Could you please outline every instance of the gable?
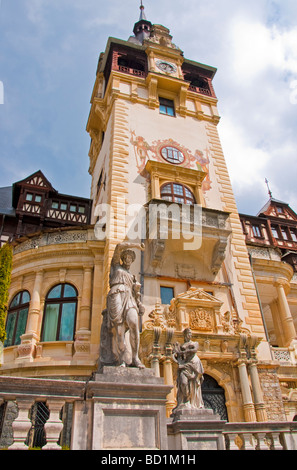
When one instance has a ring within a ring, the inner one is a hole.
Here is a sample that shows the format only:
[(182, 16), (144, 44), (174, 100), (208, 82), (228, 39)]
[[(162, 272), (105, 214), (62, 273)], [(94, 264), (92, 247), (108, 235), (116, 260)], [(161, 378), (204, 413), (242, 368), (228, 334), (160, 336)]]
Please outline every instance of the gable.
[(279, 218), (279, 219), (296, 221), (297, 223), (297, 214), (292, 210), (288, 204), (278, 200), (271, 198), (261, 210), (258, 214), (258, 216), (275, 217)]
[(40, 189), (44, 189), (52, 191), (55, 191), (51, 184), (40, 170), (37, 171), (23, 180), (22, 180), (18, 182), (14, 184), (22, 186), (27, 185)]
[(175, 299), (177, 302), (188, 303), (196, 303), (200, 305), (205, 304), (205, 305), (209, 304), (211, 306), (218, 306), (222, 304), (223, 303), (211, 294), (205, 291), (204, 289), (200, 288), (191, 287), (189, 290), (183, 293), (178, 295)]

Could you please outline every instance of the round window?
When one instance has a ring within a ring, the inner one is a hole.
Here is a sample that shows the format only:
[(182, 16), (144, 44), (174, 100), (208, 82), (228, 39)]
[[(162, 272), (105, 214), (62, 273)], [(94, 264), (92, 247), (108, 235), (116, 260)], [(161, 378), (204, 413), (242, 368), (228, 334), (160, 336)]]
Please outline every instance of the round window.
[(163, 147), (161, 150), (161, 154), (164, 159), (170, 163), (175, 164), (182, 164), (185, 158), (182, 152), (178, 149), (174, 147), (168, 147), (170, 146), (166, 147)]

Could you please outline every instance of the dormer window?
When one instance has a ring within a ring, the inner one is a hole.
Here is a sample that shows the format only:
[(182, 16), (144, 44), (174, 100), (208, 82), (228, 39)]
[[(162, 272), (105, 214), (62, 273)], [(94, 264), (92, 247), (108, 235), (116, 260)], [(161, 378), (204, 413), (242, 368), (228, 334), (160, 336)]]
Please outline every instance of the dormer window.
[(284, 214), (284, 210), (282, 206), (276, 206), (277, 213), (280, 214)]
[(34, 194), (30, 192), (31, 193), (27, 193), (25, 198), (26, 202), (31, 202), (40, 203), (42, 200), (42, 196), (38, 194)]

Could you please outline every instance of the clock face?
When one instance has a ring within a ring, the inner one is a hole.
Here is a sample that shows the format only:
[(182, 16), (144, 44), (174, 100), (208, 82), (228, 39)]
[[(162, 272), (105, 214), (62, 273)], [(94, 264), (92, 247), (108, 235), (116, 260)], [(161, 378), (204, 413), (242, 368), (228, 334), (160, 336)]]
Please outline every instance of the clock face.
[(175, 65), (168, 62), (162, 60), (158, 60), (156, 63), (157, 67), (163, 72), (171, 74), (175, 72), (176, 72), (177, 69)]

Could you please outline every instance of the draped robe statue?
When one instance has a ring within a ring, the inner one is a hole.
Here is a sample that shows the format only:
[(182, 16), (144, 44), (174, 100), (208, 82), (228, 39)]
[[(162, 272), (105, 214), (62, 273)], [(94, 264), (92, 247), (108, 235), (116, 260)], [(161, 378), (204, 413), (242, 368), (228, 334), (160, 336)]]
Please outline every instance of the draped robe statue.
[(198, 343), (191, 341), (192, 334), (190, 328), (184, 329), (184, 344), (182, 345), (176, 343), (173, 350), (173, 359), (178, 365), (177, 388), (177, 405), (173, 412), (183, 408), (194, 409), (199, 409), (204, 408), (201, 386), (203, 381), (203, 376), (204, 370), (201, 362), (197, 355), (198, 347)]
[[(124, 366), (128, 365), (133, 367), (144, 368), (138, 356), (139, 348), (139, 316), (144, 315), (144, 308), (140, 300), (140, 285), (129, 271), (131, 265), (134, 261), (136, 256), (132, 248), (144, 249), (144, 245), (133, 244), (126, 242), (117, 245), (115, 249), (111, 264), (109, 281), (110, 289), (107, 296), (106, 309), (102, 312), (103, 316), (101, 331), (99, 366), (101, 368), (105, 365), (120, 366)], [(129, 356), (126, 340), (126, 334), (129, 330), (131, 358)]]

